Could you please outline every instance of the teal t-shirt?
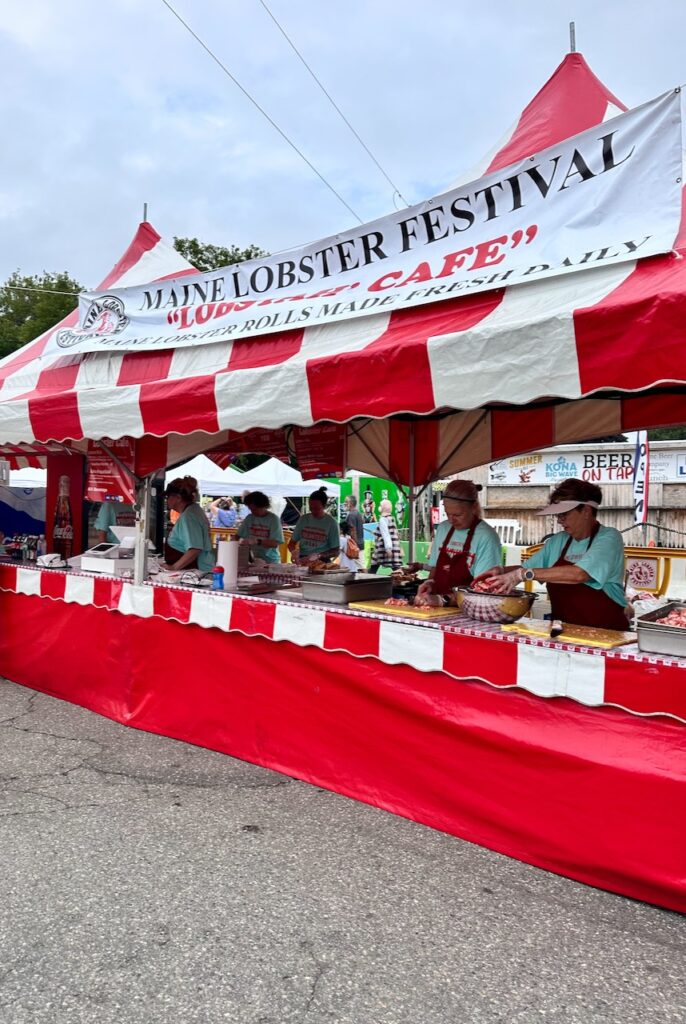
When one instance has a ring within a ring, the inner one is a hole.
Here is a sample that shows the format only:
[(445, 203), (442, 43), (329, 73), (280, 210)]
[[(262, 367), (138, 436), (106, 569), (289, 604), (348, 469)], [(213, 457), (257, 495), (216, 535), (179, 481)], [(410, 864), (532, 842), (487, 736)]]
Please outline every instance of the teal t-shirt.
[(102, 502), (99, 509), (93, 525), (94, 529), (104, 529), (108, 534), (104, 540), (110, 544), (119, 544), (119, 540), (116, 534), (113, 534), (111, 527), (117, 525), (117, 515), (114, 502)]
[[(601, 525), (590, 547), (588, 537), (580, 541), (572, 540), (564, 558), (585, 571), (591, 578), (583, 584), (595, 589), (601, 589), (614, 601), (623, 607), (627, 604), (624, 587), (624, 546), (621, 534), (616, 529)], [(526, 567), (533, 568), (550, 568), (557, 562), (570, 535), (565, 532), (561, 532), (546, 540), (542, 548), (527, 560)]]
[[(494, 567), (502, 564), (502, 544), (496, 530), (481, 519), (475, 529), (467, 559), (469, 571), (474, 577)], [(440, 551), (451, 528), (451, 523), (447, 520), (438, 524), (435, 530), (428, 563), (432, 567), (436, 566)], [(468, 533), (467, 529), (454, 531), (447, 550), (450, 557), (462, 552)]]
[(191, 503), (181, 514), (169, 535), (168, 542), (171, 547), (183, 554), (190, 548), (201, 549), (198, 558), (198, 569), (204, 573), (214, 568), (216, 559), (210, 536), (208, 521), (205, 514), (197, 503)]
[[(282, 544), (284, 539), (280, 518), (272, 511), (263, 516), (258, 516), (251, 513), (240, 523), (237, 531), (238, 537), (243, 539), (254, 538), (258, 540), (274, 540)], [(267, 547), (257, 544), (251, 548), (257, 557), (271, 563), (276, 563), (280, 562), (279, 548)]]
[(299, 551), (302, 556), (323, 553), (333, 548), (338, 553), (340, 542), (340, 537), (338, 523), (327, 513), (321, 518), (317, 518), (309, 512), (298, 520), (292, 535), (292, 541), (299, 541)]

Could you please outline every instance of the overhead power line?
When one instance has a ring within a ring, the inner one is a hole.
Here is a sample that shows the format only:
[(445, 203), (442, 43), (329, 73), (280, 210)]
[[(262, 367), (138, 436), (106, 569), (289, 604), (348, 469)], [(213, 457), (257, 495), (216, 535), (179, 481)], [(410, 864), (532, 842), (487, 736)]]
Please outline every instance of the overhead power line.
[(288, 43), (301, 62), (354, 136), (374, 163), (394, 191), (408, 207), (409, 204), (398, 187), (393, 181), (379, 161), (355, 129), (311, 67), (264, 0), (258, 0)]
[(346, 208), (359, 223), (363, 223), (362, 219), (334, 187), (255, 99), (219, 58), (181, 16), (168, 0), (160, 0), (203, 49), (252, 104), (301, 158), (323, 183)]

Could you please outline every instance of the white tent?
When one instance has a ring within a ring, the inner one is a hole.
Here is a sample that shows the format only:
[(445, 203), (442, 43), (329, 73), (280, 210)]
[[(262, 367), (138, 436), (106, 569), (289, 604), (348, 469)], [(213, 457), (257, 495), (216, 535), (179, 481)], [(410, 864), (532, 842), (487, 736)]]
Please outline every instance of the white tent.
[(336, 484), (321, 480), (303, 480), (302, 475), (298, 471), (275, 458), (271, 458), (263, 464), (241, 475), (242, 490), (248, 489), (261, 491), (270, 497), (304, 497), (321, 487), (326, 487), (329, 496), (338, 498), (340, 494), (340, 487)]
[(40, 488), (46, 488), (47, 484), (47, 470), (38, 468), (29, 468), (31, 467), (17, 470), (10, 470), (9, 486), (12, 488), (33, 489)]
[(200, 493), (207, 496), (218, 497), (238, 495), (243, 491), (251, 488), (251, 483), (244, 483), (245, 475), (229, 466), (223, 470), (205, 455), (198, 455), (190, 461), (167, 472), (165, 479), (165, 486), (175, 478), (189, 475), (197, 479)]

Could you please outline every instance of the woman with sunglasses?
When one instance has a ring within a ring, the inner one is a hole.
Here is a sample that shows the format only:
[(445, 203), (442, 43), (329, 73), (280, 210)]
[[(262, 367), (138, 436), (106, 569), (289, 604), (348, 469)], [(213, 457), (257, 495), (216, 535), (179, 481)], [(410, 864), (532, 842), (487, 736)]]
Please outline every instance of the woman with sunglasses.
[(523, 567), (508, 567), (496, 566), (481, 575), (480, 579), (489, 579), (492, 593), (507, 593), (523, 581), (537, 581), (547, 584), (553, 619), (575, 624), (615, 630), (627, 630), (628, 622), (624, 609), (627, 604), (624, 588), (624, 547), (621, 535), (616, 529), (601, 525), (596, 518), (602, 499), (602, 489), (589, 482), (571, 478), (558, 485), (551, 494), (550, 504), (535, 514), (540, 515), (555, 515), (562, 531), (551, 536)]
[(501, 559), (502, 546), (497, 532), (483, 520), (478, 496), (482, 486), (469, 480), (451, 480), (444, 492), (443, 503), (447, 519), (436, 527), (429, 559), (430, 575), (419, 587), (415, 601), (418, 606), (437, 606), (453, 603), (452, 594), (457, 586), (469, 586), (476, 576)]

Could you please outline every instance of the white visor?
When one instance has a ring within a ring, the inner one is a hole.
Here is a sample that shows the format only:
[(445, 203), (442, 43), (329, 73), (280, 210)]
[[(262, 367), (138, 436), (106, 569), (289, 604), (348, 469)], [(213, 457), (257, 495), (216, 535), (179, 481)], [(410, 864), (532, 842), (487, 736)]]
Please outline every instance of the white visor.
[(599, 503), (591, 500), (587, 501), (564, 500), (559, 502), (553, 503), (548, 505), (542, 509), (538, 510), (535, 514), (540, 516), (547, 515), (560, 515), (571, 511), (581, 505), (587, 505), (595, 509), (599, 509)]

